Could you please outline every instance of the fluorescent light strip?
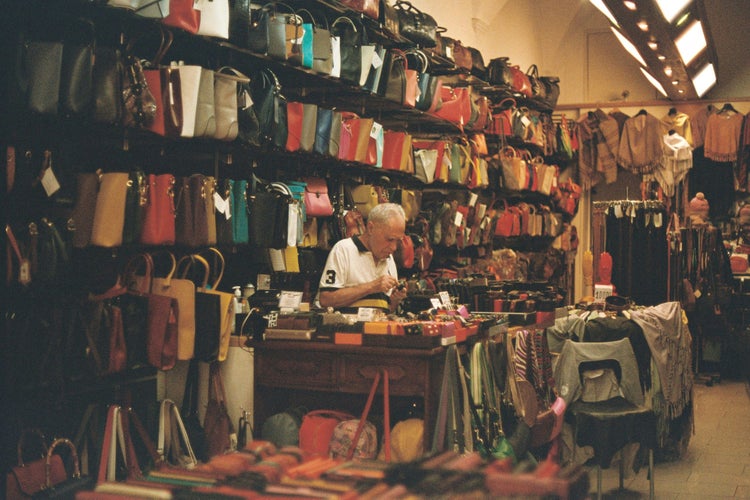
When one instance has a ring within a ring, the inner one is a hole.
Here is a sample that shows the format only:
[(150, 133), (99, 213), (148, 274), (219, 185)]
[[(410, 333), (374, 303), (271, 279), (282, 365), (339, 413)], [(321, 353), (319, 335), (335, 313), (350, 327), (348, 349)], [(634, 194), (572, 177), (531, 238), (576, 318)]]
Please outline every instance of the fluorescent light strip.
[(698, 97), (702, 97), (717, 81), (715, 70), (713, 64), (709, 63), (701, 69), (692, 80), (694, 86)]
[(628, 53), (632, 55), (642, 66), (648, 66), (633, 43), (627, 38), (618, 31), (615, 27), (611, 26), (610, 28), (620, 42)]
[(672, 23), (677, 16), (691, 3), (691, 0), (656, 0), (656, 4), (657, 3), (664, 17), (668, 23)]
[(612, 24), (619, 27), (619, 24), (614, 16), (606, 6), (602, 0), (590, 0), (590, 3), (593, 5), (609, 19)]
[(640, 69), (649, 82), (663, 95), (667, 98), (669, 96), (659, 81), (654, 78), (647, 70), (642, 67)]
[(675, 39), (675, 44), (685, 65), (688, 66), (702, 50), (706, 49), (707, 43), (702, 27), (702, 23), (696, 20)]

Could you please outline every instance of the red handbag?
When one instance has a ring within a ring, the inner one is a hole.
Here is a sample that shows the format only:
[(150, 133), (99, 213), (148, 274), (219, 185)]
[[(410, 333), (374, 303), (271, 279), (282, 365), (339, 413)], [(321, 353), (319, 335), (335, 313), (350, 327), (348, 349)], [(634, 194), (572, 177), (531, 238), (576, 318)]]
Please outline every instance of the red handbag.
[(511, 98), (506, 98), (499, 102), (494, 108), (495, 110), (492, 115), (492, 123), (490, 129), (492, 133), (502, 136), (513, 136), (513, 130), (512, 126), (513, 120), (513, 112), (516, 106), (515, 100)]
[(342, 4), (358, 12), (360, 12), (378, 21), (380, 9), (379, 8), (380, 4), (379, 0), (340, 0)]
[(444, 85), (441, 90), (442, 107), (435, 112), (436, 115), (446, 120), (460, 125), (461, 126), (468, 123), (471, 117), (471, 95), (468, 88), (460, 87), (454, 88)]
[(405, 144), (407, 140), (407, 134), (403, 132), (387, 130), (384, 134), (384, 142), (382, 168), (390, 170), (401, 170), (403, 159)]
[(194, 0), (169, 0), (169, 15), (163, 18), (162, 22), (166, 25), (182, 29), (193, 34), (197, 33), (200, 25), (200, 12), (194, 8)]
[(316, 410), (308, 413), (303, 417), (299, 432), (299, 447), (307, 454), (314, 455), (327, 456), (330, 442), (335, 428), (340, 422), (354, 418), (352, 415), (342, 412), (331, 410)]
[(338, 159), (346, 161), (355, 161), (360, 127), (360, 119), (355, 113), (342, 113), (342, 117), (341, 132), (339, 142), (339, 146)]
[(518, 65), (515, 65), (510, 67), (512, 78), (512, 82), (511, 87), (513, 90), (522, 94), (528, 98), (532, 98), (532, 89), (530, 81), (528, 75), (522, 71)]
[(413, 240), (410, 234), (405, 234), (400, 241), (394, 254), (394, 258), (399, 268), (406, 269), (410, 269), (414, 266), (415, 260), (415, 249)]
[(328, 192), (328, 187), (325, 179), (312, 177), (307, 177), (302, 180), (306, 183), (304, 195), (305, 212), (308, 217), (327, 217), (333, 215), (334, 210)]
[(504, 210), (498, 214), (495, 230), (495, 235), (497, 236), (506, 237), (515, 236), (520, 234), (520, 220), (517, 209), (514, 210), (515, 207), (508, 207), (507, 202), (503, 200)]
[(141, 236), (141, 243), (149, 245), (173, 245), (175, 241), (175, 216), (174, 193), (175, 177), (171, 174), (149, 174), (148, 181), (148, 198)]
[(300, 148), (300, 140), (302, 136), (302, 126), (304, 110), (304, 105), (300, 102), (287, 102), (287, 127), (288, 131), (286, 145), (286, 151), (298, 151)]
[[(42, 433), (37, 429), (26, 429), (20, 436), (17, 447), (18, 462), (6, 476), (6, 499), (11, 500), (29, 499), (45, 487), (46, 480), (45, 475), (49, 474), (48, 478), (50, 485), (58, 485), (67, 479), (66, 469), (60, 454), (53, 454), (48, 465), (46, 457), (48, 450)], [(31, 462), (25, 463), (23, 458), (26, 436), (33, 435), (38, 438), (40, 446), (40, 455), (44, 457)]]

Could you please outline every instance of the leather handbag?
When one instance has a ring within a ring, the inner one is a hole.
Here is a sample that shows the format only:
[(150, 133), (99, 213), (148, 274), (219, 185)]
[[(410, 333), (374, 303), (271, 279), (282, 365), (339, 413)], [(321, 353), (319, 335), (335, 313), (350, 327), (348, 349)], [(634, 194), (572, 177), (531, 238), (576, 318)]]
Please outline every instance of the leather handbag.
[(93, 110), (92, 117), (94, 121), (109, 124), (119, 124), (122, 118), (122, 90), (123, 62), (122, 55), (119, 49), (97, 45), (95, 52), (95, 62), (93, 67), (92, 80)]
[(435, 113), (435, 115), (461, 126), (468, 124), (471, 117), (471, 94), (469, 89), (464, 87), (458, 87), (454, 88), (444, 85), (440, 90), (442, 105)]
[(402, 105), (405, 104), (407, 85), (407, 63), (405, 54), (401, 50), (391, 49), (386, 55), (384, 75), (380, 83), (381, 87), (379, 93), (387, 99)]
[[(418, 172), (416, 168), (417, 154), (420, 150), (432, 150), (436, 151), (435, 160), (435, 171), (433, 177), (433, 181), (447, 182), (449, 177), (450, 163), (450, 154), (445, 153), (450, 151), (450, 146), (448, 142), (443, 140), (438, 141), (434, 141), (430, 139), (420, 139), (414, 138), (412, 143), (415, 154), (415, 172)], [(431, 160), (431, 155), (426, 159)]]
[[(374, 165), (376, 161), (375, 145), (376, 139), (373, 135), (376, 130), (382, 134), (382, 125), (376, 124), (373, 118), (360, 118), (358, 128), (358, 134), (356, 138), (356, 146), (355, 150), (354, 161)], [(373, 156), (368, 155), (371, 141), (373, 144)]]
[[(302, 32), (301, 41), (298, 46), (300, 51), (299, 58), (299, 64), (304, 67), (309, 69), (313, 69), (314, 61), (315, 37), (319, 37), (319, 42), (324, 41), (323, 36), (328, 36), (328, 43), (330, 47), (330, 32), (327, 30), (323, 30), (319, 33), (318, 23), (316, 19), (310, 11), (301, 7), (297, 12), (302, 21)], [(321, 55), (325, 56), (325, 48), (321, 46)], [(306, 21), (304, 15), (310, 20)]]
[[(301, 65), (301, 50), (300, 46), (302, 35), (302, 20), (295, 12), (293, 8), (281, 2), (275, 2), (271, 4), (272, 10), (268, 19), (268, 42), (267, 55), (274, 59), (282, 61), (288, 61), (293, 64)], [(282, 12), (277, 9), (281, 6), (290, 12)]]
[(342, 4), (373, 19), (378, 20), (380, 13), (380, 2), (377, 0), (339, 0)]
[[(429, 112), (433, 112), (441, 105), (439, 89), (442, 88), (442, 77), (433, 75), (428, 72), (428, 62), (425, 54), (420, 51), (413, 51), (406, 54), (410, 62), (410, 67), (415, 63), (417, 70), (417, 85), (418, 89), (415, 101), (415, 107), (422, 111)], [(412, 53), (416, 53), (416, 59), (412, 64)]]
[(333, 410), (315, 410), (306, 413), (302, 419), (299, 432), (299, 447), (307, 454), (311, 456), (328, 456), (329, 445), (335, 428), (340, 422), (355, 418), (350, 414)]
[[(251, 95), (259, 125), (260, 135), (263, 140), (277, 144), (280, 138), (278, 129), (283, 128), (283, 135), (286, 135), (286, 103), (281, 93), (281, 86), (276, 76), (271, 70), (266, 68), (258, 72), (251, 80)], [(279, 146), (284, 148), (286, 140)]]
[(390, 0), (380, 0), (380, 10), (379, 14), (380, 16), (379, 20), (381, 25), (389, 32), (393, 35), (398, 36), (400, 28), (399, 21), (398, 12), (392, 4)]
[(494, 134), (507, 137), (513, 135), (513, 116), (516, 106), (516, 101), (511, 98), (505, 98), (496, 105), (493, 106), (492, 119), (492, 123), (489, 129)]
[(333, 215), (334, 210), (328, 192), (328, 187), (325, 179), (312, 177), (307, 177), (302, 179), (306, 183), (304, 195), (304, 200), (305, 212), (308, 217), (328, 217)]
[(287, 138), (285, 146), (287, 151), (297, 151), (300, 147), (300, 138), (302, 134), (303, 107), (303, 103), (299, 102), (287, 102)]
[(369, 215), (370, 210), (379, 204), (379, 196), (377, 191), (373, 185), (367, 184), (364, 184), (353, 187), (351, 190), (351, 197), (354, 203), (354, 205), (366, 220)]
[[(66, 499), (75, 497), (76, 492), (86, 489), (90, 489), (93, 484), (95, 478), (81, 475), (79, 457), (75, 446), (72, 441), (66, 438), (58, 438), (53, 441), (48, 450), (44, 459), (45, 467), (45, 472), (44, 479), (41, 490), (32, 497), (36, 499), (50, 499), (57, 498)], [(51, 472), (53, 469), (53, 463), (56, 463), (60, 456), (54, 452), (59, 446), (64, 446), (68, 448), (69, 452), (69, 456), (72, 463), (72, 473), (69, 478), (65, 473), (65, 479), (61, 482), (56, 482), (58, 478)]]
[(487, 79), (490, 84), (500, 86), (511, 87), (513, 82), (513, 77), (510, 70), (509, 59), (508, 57), (501, 57), (492, 59), (487, 66)]
[(204, 422), (204, 427), (207, 445), (207, 454), (209, 458), (225, 453), (231, 450), (231, 440), (230, 436), (233, 432), (233, 426), (230, 418), (228, 412), (220, 365), (215, 362), (211, 364), (209, 372), (209, 391), (208, 400)]
[(249, 229), (248, 206), (247, 192), (248, 182), (246, 179), (232, 181), (231, 199), (232, 213), (231, 217), (232, 225), (232, 236), (234, 244), (245, 244), (249, 243)]
[(233, 141), (238, 137), (240, 130), (240, 118), (239, 114), (241, 85), (249, 84), (249, 78), (233, 68), (224, 66), (214, 73), (214, 107), (216, 127), (213, 138), (223, 141)]
[(112, 172), (101, 175), (91, 234), (91, 244), (104, 247), (116, 247), (121, 245), (123, 241), (123, 232), (125, 217), (125, 208), (129, 178), (128, 172)]
[(305, 103), (303, 106), (303, 114), (300, 141), (300, 150), (307, 152), (312, 152), (313, 150), (316, 139), (318, 114), (318, 106), (313, 103)]
[(520, 190), (525, 188), (527, 176), (526, 173), (526, 163), (524, 159), (520, 157), (514, 148), (509, 146), (502, 149), (500, 153), (502, 169), (503, 188), (513, 190)]
[(122, 95), (123, 110), (122, 117), (122, 123), (125, 127), (146, 128), (150, 126), (156, 116), (158, 104), (150, 88), (145, 76), (143, 67), (140, 60), (133, 52), (133, 45), (137, 39), (133, 38), (129, 42), (125, 52), (122, 81), (123, 82)]
[(149, 245), (171, 245), (175, 243), (175, 214), (174, 195), (175, 177), (171, 174), (148, 174), (148, 184), (147, 201), (141, 234), (140, 242)]
[(435, 179), (435, 173), (437, 169), (438, 150), (434, 149), (421, 149), (415, 151), (414, 155), (415, 169), (415, 174), (417, 178), (424, 183), (428, 184), (433, 182)]
[(545, 96), (543, 100), (549, 109), (553, 109), (555, 108), (560, 94), (559, 77), (553, 76), (540, 76), (539, 80), (545, 88)]
[(224, 179), (218, 183), (216, 188), (217, 192), (222, 201), (217, 206), (215, 200), (215, 222), (217, 237), (217, 244), (222, 246), (234, 244), (233, 239), (233, 235), (234, 209), (232, 203), (232, 193), (234, 181), (231, 179)]
[(179, 410), (175, 403), (169, 399), (163, 399), (160, 404), (158, 433), (157, 438), (157, 452), (161, 460), (165, 463), (188, 469), (195, 468), (199, 463), (192, 447), (191, 441)]
[(347, 16), (340, 16), (331, 25), (331, 33), (338, 38), (339, 45), (340, 65), (340, 71), (339, 78), (345, 82), (356, 85), (359, 85), (362, 72), (362, 61), (361, 46), (367, 45), (363, 26)]
[(312, 49), (312, 70), (320, 74), (330, 75), (333, 68), (333, 47), (331, 37), (331, 33), (329, 28), (327, 18), (323, 18), (327, 20), (325, 26), (318, 24), (313, 18)]
[(217, 192), (217, 182), (214, 176), (205, 176), (203, 183), (202, 200), (206, 215), (207, 227), (207, 245), (217, 245), (217, 231), (215, 214), (216, 210), (215, 203), (215, 195)]
[(513, 207), (508, 207), (507, 202), (503, 199), (503, 210), (499, 212), (495, 227), (495, 236), (508, 237), (520, 235), (520, 217), (518, 211)]
[(395, 5), (399, 20), (399, 34), (422, 48), (431, 48), (436, 46), (436, 34), (437, 24), (434, 18), (413, 6), (410, 2), (402, 0), (398, 0)]
[(142, 170), (134, 170), (129, 173), (129, 179), (126, 192), (125, 215), (123, 227), (123, 244), (135, 243), (139, 240), (142, 229), (147, 201), (148, 180), (145, 174)]
[[(237, 77), (237, 83), (236, 87), (237, 93), (236, 99), (237, 103), (238, 129), (237, 136), (238, 140), (245, 144), (256, 145), (260, 145), (260, 125), (252, 97), (252, 91), (249, 78), (233, 68), (224, 67), (219, 71), (223, 74), (231, 73)], [(222, 129), (220, 125), (219, 109), (217, 107), (217, 135), (219, 135)]]
[(82, 248), (88, 246), (90, 242), (94, 216), (99, 186), (99, 173), (80, 173), (76, 175), (76, 199), (71, 216), (75, 229), (72, 242), (73, 247), (78, 248)]
[(195, 0), (169, 0), (169, 14), (160, 21), (166, 25), (181, 29), (189, 33), (194, 34), (198, 32), (200, 25), (200, 18), (201, 12), (195, 8)]
[(206, 137), (213, 138), (216, 132), (214, 77), (214, 71), (195, 65), (189, 65), (173, 62), (171, 67), (179, 72), (183, 123), (180, 136), (185, 137)]
[(384, 132), (384, 143), (382, 168), (390, 170), (396, 170), (413, 173), (414, 169), (413, 153), (412, 148), (412, 139), (410, 134), (403, 132), (388, 130)]
[(342, 112), (342, 120), (338, 145), (338, 159), (345, 161), (355, 161), (357, 150), (357, 142), (359, 138), (360, 125), (361, 123), (359, 116), (351, 112)]
[(340, 146), (341, 132), (344, 116), (341, 111), (333, 110), (331, 118), (331, 122), (330, 139), (328, 145), (328, 155), (332, 157), (337, 158), (339, 154)]
[(219, 334), (219, 345), (216, 357), (217, 361), (225, 361), (228, 355), (230, 340), (233, 328), (234, 318), (234, 294), (227, 292), (219, 291), (219, 286), (224, 275), (225, 267), (225, 259), (222, 253), (216, 247), (209, 247), (207, 250), (213, 258), (214, 265), (210, 266), (212, 270), (211, 275), (212, 280), (209, 287), (202, 287), (201, 291), (211, 294), (217, 295), (220, 299), (220, 316), (221, 320)]
[(157, 104), (156, 111), (153, 120), (147, 129), (162, 136), (176, 137), (180, 135), (183, 125), (183, 112), (181, 76), (177, 68), (161, 66), (161, 61), (172, 44), (173, 38), (172, 31), (161, 29), (162, 38), (160, 48), (144, 71), (144, 76)]
[(546, 88), (540, 79), (538, 68), (536, 64), (531, 64), (527, 70), (526, 74), (529, 80), (533, 100), (539, 102), (546, 103)]
[(21, 68), (17, 76), (26, 99), (26, 108), (33, 113), (52, 115), (56, 115), (58, 111), (60, 98), (60, 84), (64, 45), (62, 41), (21, 40), (20, 47)]
[(412, 269), (415, 262), (415, 244), (412, 237), (419, 238), (419, 237), (415, 235), (405, 234), (401, 239), (398, 244), (396, 252), (393, 255), (398, 267), (401, 269)]
[(175, 184), (175, 243), (180, 245), (191, 246), (196, 246), (197, 237), (194, 232), (194, 220), (195, 210), (193, 206), (194, 199), (191, 195), (191, 186), (190, 177), (177, 177)]
[(270, 186), (263, 188), (256, 183), (255, 187), (248, 196), (249, 228), (250, 241), (255, 247), (283, 249), (287, 247), (287, 241), (289, 214), (289, 202), (292, 197)]
[(165, 296), (175, 299), (177, 303), (177, 360), (188, 360), (194, 358), (196, 323), (195, 301), (196, 289), (195, 285), (191, 280), (175, 277), (177, 262), (172, 252), (165, 252), (169, 258), (170, 269), (163, 277), (159, 276), (155, 266), (151, 289), (153, 294)]
[(522, 71), (518, 65), (514, 65), (509, 67), (512, 77), (511, 89), (522, 94), (528, 98), (532, 98), (532, 92), (531, 83), (527, 75)]
[[(198, 282), (195, 289), (195, 331), (193, 357), (199, 361), (210, 362), (216, 360), (219, 352), (220, 337), (225, 321), (225, 314), (222, 308), (222, 298), (213, 290), (209, 290), (208, 283), (210, 272), (210, 266), (207, 260), (197, 253), (182, 257), (177, 264), (177, 269), (182, 279), (192, 279), (193, 283)], [(193, 271), (193, 264), (198, 263), (197, 271)]]
[(333, 111), (330, 109), (319, 107), (317, 110), (317, 115), (315, 125), (315, 135), (313, 147), (313, 152), (324, 155), (328, 155), (330, 146)]
[(230, 0), (198, 0), (194, 2), (195, 8), (200, 10), (199, 19), (199, 25), (197, 33), (199, 35), (207, 36), (224, 39), (229, 39), (230, 7)]
[(59, 109), (61, 115), (69, 117), (88, 117), (93, 108), (93, 70), (95, 50), (95, 31), (93, 21), (80, 19), (74, 25), (76, 31), (67, 35), (65, 39), (60, 70)]
[[(49, 484), (54, 486), (65, 481), (67, 474), (61, 455), (55, 454), (49, 458), (49, 468), (47, 464), (47, 458), (48, 450), (43, 433), (38, 429), (25, 429), (20, 435), (17, 446), (17, 465), (13, 466), (6, 476), (6, 499), (11, 500), (27, 499), (44, 488), (46, 483), (46, 477), (49, 476)], [(27, 450), (27, 439), (33, 436), (38, 442), (39, 452), (36, 456), (40, 457), (33, 461), (26, 463), (24, 457)]]

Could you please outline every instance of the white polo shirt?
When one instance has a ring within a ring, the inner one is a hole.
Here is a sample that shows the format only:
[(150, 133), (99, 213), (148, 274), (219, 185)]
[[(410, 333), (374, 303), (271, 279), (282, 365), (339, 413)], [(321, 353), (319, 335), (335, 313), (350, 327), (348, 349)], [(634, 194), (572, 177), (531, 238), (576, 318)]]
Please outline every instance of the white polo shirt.
[[(357, 236), (340, 240), (334, 245), (329, 254), (319, 284), (319, 291), (332, 291), (373, 281), (383, 276), (388, 275), (398, 278), (396, 265), (392, 255), (377, 263), (370, 251), (364, 245)], [(389, 311), (390, 302), (389, 295), (385, 293), (375, 293), (362, 298), (342, 310), (353, 309), (360, 307), (374, 307)]]

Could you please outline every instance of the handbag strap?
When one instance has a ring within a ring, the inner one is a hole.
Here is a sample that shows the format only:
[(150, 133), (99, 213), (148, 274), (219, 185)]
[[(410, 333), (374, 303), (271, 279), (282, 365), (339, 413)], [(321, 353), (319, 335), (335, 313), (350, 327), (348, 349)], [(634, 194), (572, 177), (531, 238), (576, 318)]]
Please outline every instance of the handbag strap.
[(225, 259), (221, 251), (215, 247), (208, 247), (206, 251), (210, 252), (216, 256), (216, 260), (219, 265), (214, 267), (218, 269), (216, 279), (212, 282), (211, 286), (211, 290), (218, 290), (219, 285), (223, 277), (226, 263), (225, 264)]
[(38, 440), (41, 452), (39, 457), (45, 457), (48, 451), (46, 444), (46, 439), (42, 431), (37, 428), (27, 428), (22, 431), (17, 444), (17, 465), (20, 467), (24, 467), (23, 453), (27, 436), (35, 436)]
[(143, 275), (146, 278), (147, 282), (135, 291), (143, 293), (149, 293), (152, 291), (153, 271), (153, 259), (151, 255), (147, 253), (139, 253), (132, 257), (127, 263), (122, 273), (123, 284), (131, 291), (136, 283), (136, 273), (139, 261), (143, 260), (145, 264), (145, 271)]
[(77, 479), (81, 477), (80, 470), (80, 465), (77, 451), (75, 446), (72, 441), (66, 438), (58, 438), (52, 443), (48, 449), (45, 462), (45, 485), (47, 489), (52, 487), (51, 479), (52, 467), (52, 456), (56, 448), (61, 445), (64, 445), (68, 447), (70, 451), (70, 458), (73, 464), (73, 471), (72, 478)]
[(333, 410), (319, 409), (321, 410), (314, 410), (307, 413), (304, 417), (325, 416), (334, 417), (342, 421), (351, 419), (356, 418), (352, 415), (344, 412)]
[(188, 372), (186, 378), (185, 386), (181, 410), (183, 415), (197, 415), (198, 409), (198, 393), (199, 371), (198, 360), (192, 358), (189, 363)]
[(358, 443), (374, 399), (375, 394), (381, 378), (381, 372), (377, 371), (373, 380), (366, 404), (353, 437), (351, 445), (347, 453), (346, 460), (352, 460)]
[[(182, 257), (177, 263), (177, 270), (183, 269), (182, 270), (180, 276), (181, 279), (187, 279), (188, 273), (192, 267), (193, 263), (197, 262), (204, 266), (204, 275), (199, 288), (203, 289), (207, 289), (210, 272), (210, 266), (207, 260), (199, 254), (190, 254)], [(190, 263), (182, 269), (184, 261)]]
[(116, 445), (116, 423), (119, 417), (120, 406), (116, 405), (109, 406), (102, 443), (102, 450), (100, 456), (100, 461), (97, 482), (100, 484), (106, 481), (115, 479)]

